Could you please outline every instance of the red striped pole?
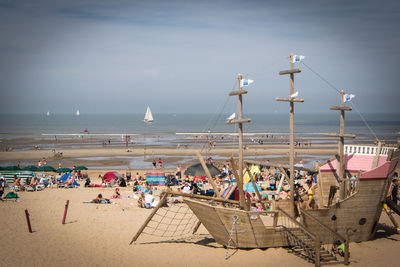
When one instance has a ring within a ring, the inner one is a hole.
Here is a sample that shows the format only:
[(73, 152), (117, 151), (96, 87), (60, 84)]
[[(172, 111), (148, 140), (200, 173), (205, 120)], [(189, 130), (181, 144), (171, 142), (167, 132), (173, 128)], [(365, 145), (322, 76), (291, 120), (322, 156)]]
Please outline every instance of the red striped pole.
[(29, 216), (30, 216), (28, 211), (26, 208), (25, 212), (27, 223), (29, 232), (31, 233), (33, 232), (32, 230)]
[(66, 217), (68, 209), (69, 204), (69, 200), (67, 200), (65, 206), (64, 214), (62, 222), (62, 224), (65, 224)]

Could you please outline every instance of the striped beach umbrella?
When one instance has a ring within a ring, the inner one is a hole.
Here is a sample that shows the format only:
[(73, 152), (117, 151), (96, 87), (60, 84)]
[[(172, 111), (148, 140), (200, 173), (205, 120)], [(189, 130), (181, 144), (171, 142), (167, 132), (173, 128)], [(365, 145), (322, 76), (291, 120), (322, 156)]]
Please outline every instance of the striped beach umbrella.
[(29, 166), (24, 166), (26, 167), (22, 168), (22, 170), (29, 171), (37, 171), (38, 167), (37, 167), (33, 165), (27, 165)]
[(9, 171), (17, 171), (22, 170), (17, 166), (8, 166), (4, 168), (4, 170)]
[(55, 171), (58, 173), (68, 173), (72, 171), (72, 169), (68, 168), (60, 168)]
[(76, 171), (81, 170), (88, 170), (88, 168), (84, 166), (77, 166), (73, 169)]
[(44, 165), (40, 167), (36, 170), (39, 172), (56, 172), (55, 168), (51, 167), (53, 166), (46, 165)]

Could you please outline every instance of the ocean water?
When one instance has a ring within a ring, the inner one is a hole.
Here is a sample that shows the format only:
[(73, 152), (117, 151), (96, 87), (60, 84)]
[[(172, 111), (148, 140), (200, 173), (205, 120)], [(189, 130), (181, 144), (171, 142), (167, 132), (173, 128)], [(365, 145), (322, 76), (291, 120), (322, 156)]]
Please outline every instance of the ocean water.
[[(122, 134), (155, 135), (165, 136), (177, 133), (226, 133), (237, 132), (237, 125), (228, 125), (225, 120), (230, 114), (225, 114), (217, 116), (208, 114), (154, 114), (154, 123), (142, 123), (143, 114), (83, 114), (79, 116), (62, 114), (56, 114), (49, 116), (36, 114), (20, 115), (9, 115), (1, 114), (0, 119), (0, 138), (5, 139), (27, 137), (41, 137), (45, 135), (82, 134), (85, 128), (92, 134), (113, 134), (118, 135)], [(337, 112), (323, 114), (295, 114), (295, 130), (296, 136), (310, 136), (339, 131), (339, 116)], [(252, 122), (244, 125), (244, 133), (266, 133), (278, 135), (289, 134), (289, 114), (248, 114), (243, 117), (251, 118)], [(400, 116), (395, 114), (366, 114), (364, 116), (370, 127), (378, 137), (392, 142), (396, 140), (400, 131)], [(361, 138), (374, 138), (373, 134), (357, 114), (346, 113), (345, 132), (355, 134)]]

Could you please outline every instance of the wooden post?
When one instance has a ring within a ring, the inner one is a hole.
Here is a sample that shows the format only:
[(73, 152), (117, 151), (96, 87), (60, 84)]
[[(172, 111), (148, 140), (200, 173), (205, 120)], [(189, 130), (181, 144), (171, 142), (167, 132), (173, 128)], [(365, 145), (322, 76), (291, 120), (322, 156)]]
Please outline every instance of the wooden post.
[(27, 222), (28, 230), (31, 234), (33, 232), (32, 230), (29, 216), (30, 216), (28, 211), (26, 208), (25, 213)]
[(196, 151), (196, 155), (197, 155), (202, 166), (207, 176), (209, 181), (214, 189), (215, 195), (217, 198), (221, 198), (220, 193), (217, 186), (216, 185), (208, 169), (206, 164), (203, 159), (199, 151)]
[[(243, 124), (239, 122), (238, 127), (239, 148), (239, 163), (238, 161), (239, 167), (239, 176), (236, 178), (241, 181), (240, 182), (241, 186), (239, 188), (240, 191), (243, 191)], [(238, 96), (238, 120), (240, 120), (243, 118), (242, 105), (242, 96), (240, 93)], [(242, 90), (241, 83), (242, 79), (242, 75), (238, 73), (238, 90), (240, 91)], [(241, 204), (245, 202), (244, 197), (244, 193), (240, 194), (240, 198), (243, 198), (243, 199), (240, 199)]]
[(158, 210), (164, 203), (169, 194), (170, 193), (166, 192), (165, 193), (162, 197), (157, 205), (153, 210), (149, 216), (140, 228), (136, 234), (132, 239), (130, 243), (130, 245), (137, 240), (140, 235), (143, 231), (147, 225), (151, 220)]
[[(340, 125), (339, 147), (340, 166), (339, 169), (339, 178), (341, 179), (342, 185), (340, 188), (340, 193), (341, 199), (344, 199), (346, 195), (346, 191), (345, 176), (345, 170), (344, 149), (344, 126), (345, 114), (344, 110), (341, 110)], [(341, 107), (344, 107), (344, 97), (345, 93), (343, 89), (341, 92)]]
[(238, 171), (237, 173), (236, 165), (233, 158), (231, 156), (230, 160), (233, 172), (234, 173), (237, 184), (237, 185), (239, 192), (239, 198), (240, 206), (244, 208), (246, 210), (248, 210), (248, 206), (246, 205), (244, 192), (243, 187), (243, 179), (242, 181), (239, 177)]
[(375, 157), (374, 157), (372, 165), (372, 169), (378, 167), (379, 163), (380, 156), (382, 148), (382, 142), (380, 141), (378, 141), (378, 145)]
[[(289, 140), (290, 138), (289, 157), (289, 161), (290, 177), (289, 181), (290, 185), (290, 190), (294, 191), (294, 134), (294, 102), (304, 102), (304, 99), (298, 99), (293, 96), (294, 92), (294, 74), (302, 72), (300, 69), (294, 69), (294, 59), (293, 61), (295, 55), (292, 52), (290, 55), (290, 68), (291, 69), (279, 72), (280, 75), (284, 75), (289, 74), (290, 76), (290, 93), (289, 98), (276, 98), (277, 101), (281, 101), (290, 102), (290, 133)], [(291, 209), (294, 210), (295, 208), (294, 198), (292, 195), (291, 200)]]
[(318, 235), (316, 235), (315, 242), (315, 266), (318, 267), (320, 266), (320, 245), (321, 247), (320, 240), (320, 236)]
[(69, 204), (69, 200), (67, 200), (65, 205), (64, 216), (63, 214), (62, 224), (65, 224), (66, 217), (68, 209)]
[(247, 169), (246, 167), (246, 171), (249, 176), (255, 190), (256, 194), (258, 198), (258, 200), (264, 210), (268, 210), (267, 209), (262, 201), (260, 192), (259, 192), (253, 177), (249, 171), (248, 167)]
[[(289, 161), (290, 169), (290, 189), (292, 193), (292, 198), (291, 196), (292, 202), (292, 210), (296, 209), (295, 208), (294, 199), (294, 178), (295, 180), (294, 171), (294, 102), (290, 102), (290, 154), (289, 152), (290, 157)], [(294, 92), (294, 73), (290, 73), (290, 94), (291, 96)], [(294, 68), (294, 63), (293, 59), (294, 55), (292, 52), (290, 55), (290, 69), (293, 70)]]

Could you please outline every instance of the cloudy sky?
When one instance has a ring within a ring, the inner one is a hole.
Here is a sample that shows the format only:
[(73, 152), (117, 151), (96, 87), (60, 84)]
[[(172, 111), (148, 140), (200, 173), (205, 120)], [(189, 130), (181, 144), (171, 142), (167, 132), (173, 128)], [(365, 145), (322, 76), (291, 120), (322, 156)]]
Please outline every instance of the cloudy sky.
[(296, 75), (295, 88), (306, 103), (296, 105), (297, 112), (329, 112), (329, 107), (339, 103), (339, 94), (314, 73), (318, 73), (336, 88), (355, 94), (354, 104), (362, 112), (399, 112), (398, 70), (400, 39), (400, 1), (349, 1), (345, 0), (307, 1), (121, 1), (89, 0), (85, 1), (65, 0), (12, 1), (0, 0), (0, 113), (45, 113), (48, 109), (53, 113), (72, 113), (79, 108), (82, 113), (144, 113), (146, 106), (150, 105), (154, 113), (217, 113), (226, 104), (224, 111), (229, 112), (236, 110), (237, 99), (228, 99), (228, 94), (237, 83), (238, 72), (255, 81), (248, 89), (244, 102), (246, 113), (259, 113), (288, 112), (287, 103), (275, 102), (275, 97), (287, 97), (289, 90), (289, 77), (277, 75), (279, 71), (289, 67), (288, 57), (291, 52), (306, 56), (305, 65), (297, 64), (303, 73)]

